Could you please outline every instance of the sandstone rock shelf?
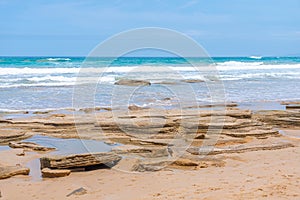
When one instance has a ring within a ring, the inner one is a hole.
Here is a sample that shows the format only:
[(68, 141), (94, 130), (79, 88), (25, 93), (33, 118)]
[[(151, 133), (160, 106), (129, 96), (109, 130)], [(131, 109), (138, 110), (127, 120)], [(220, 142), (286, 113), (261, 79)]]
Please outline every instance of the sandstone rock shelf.
[(68, 176), (71, 172), (71, 170), (63, 169), (65, 170), (54, 170), (47, 168), (43, 168), (41, 172), (42, 172), (42, 177), (45, 178), (55, 178)]
[[(216, 147), (207, 156), (213, 156), (222, 154), (242, 153), (252, 151), (275, 150), (283, 148), (292, 148), (294, 144), (285, 142), (285, 137), (279, 134), (278, 130), (285, 127), (294, 128), (300, 128), (300, 111), (296, 109), (277, 111), (254, 111), (238, 109), (234, 103), (225, 110), (206, 110), (198, 108), (164, 110), (151, 108), (141, 108), (137, 106), (131, 106), (124, 110), (119, 109), (112, 111), (108, 109), (102, 112), (92, 109), (88, 111), (80, 112), (75, 116), (68, 114), (60, 115), (46, 114), (27, 117), (0, 121), (0, 143), (5, 141), (14, 140), (10, 143), (10, 147), (39, 150), (44, 148), (29, 143), (19, 142), (24, 138), (34, 135), (43, 135), (62, 138), (74, 138), (98, 140), (104, 141), (109, 144), (118, 143), (122, 146), (113, 147), (113, 152), (59, 156), (46, 155), (40, 159), (42, 168), (59, 169), (79, 168), (107, 164), (117, 164), (120, 160), (131, 156), (137, 159), (138, 164), (131, 167), (136, 171), (160, 170), (162, 165), (191, 168), (196, 167), (214, 166), (214, 164), (201, 163), (195, 156), (199, 154), (199, 148), (212, 144)], [(170, 162), (169, 158), (176, 158), (177, 149), (182, 155), (178, 162)]]
[(124, 79), (120, 79), (122, 80), (117, 80), (119, 81), (115, 82), (115, 85), (119, 85), (134, 86), (145, 86), (150, 85), (152, 84), (148, 81), (144, 80), (138, 80)]
[(20, 148), (27, 149), (35, 151), (51, 151), (57, 149), (55, 148), (42, 146), (31, 142), (11, 142), (7, 145), (9, 145), (9, 147), (14, 148)]
[(88, 153), (84, 154), (79, 154), (63, 156), (49, 156), (40, 158), (41, 168), (60, 169), (79, 168), (92, 166), (101, 165), (106, 165), (110, 166), (114, 165), (121, 160), (121, 157), (113, 153)]
[(30, 171), (30, 169), (25, 167), (17, 166), (1, 166), (0, 164), (0, 179), (4, 179), (9, 178), (13, 176), (20, 175), (28, 175)]

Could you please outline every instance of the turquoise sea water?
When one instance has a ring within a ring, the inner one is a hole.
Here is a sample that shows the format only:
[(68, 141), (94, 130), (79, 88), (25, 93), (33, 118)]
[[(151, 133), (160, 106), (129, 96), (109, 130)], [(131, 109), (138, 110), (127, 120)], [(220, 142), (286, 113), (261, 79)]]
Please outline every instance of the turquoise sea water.
[[(170, 90), (171, 86), (160, 84), (163, 81), (182, 83), (181, 81), (185, 79), (199, 79), (212, 82), (215, 80), (204, 72), (196, 72), (194, 68), (185, 60), (181, 58), (138, 58), (130, 57), (118, 58), (111, 63), (109, 58), (92, 58), (85, 62), (85, 58), (81, 57), (0, 57), (0, 111), (33, 110), (67, 108), (72, 107), (73, 87), (77, 84), (88, 84), (91, 79), (97, 79), (100, 75), (96, 69), (106, 69), (101, 74), (101, 79), (96, 91), (93, 91), (95, 95), (95, 106), (111, 106), (112, 95), (112, 91), (117, 87), (122, 87), (126, 88), (126, 86), (115, 86), (114, 83), (121, 78), (127, 78), (146, 79), (153, 83), (158, 83), (144, 88), (138, 88), (135, 96), (130, 100), (137, 104), (146, 106), (157, 105), (165, 105), (163, 99), (174, 96)], [(223, 83), (225, 91), (226, 101), (247, 102), (256, 102), (300, 99), (300, 57), (254, 57), (218, 58), (207, 59), (201, 58), (192, 58), (193, 62), (200, 66), (215, 66), (220, 79)], [(198, 102), (210, 102), (210, 94), (205, 82), (191, 84)], [(161, 67), (170, 69), (173, 73), (164, 73), (158, 70)], [(88, 73), (77, 75), (81, 68), (86, 69)], [(144, 67), (151, 68), (151, 72), (137, 69)], [(172, 87), (180, 90), (181, 84), (172, 85)], [(119, 102), (115, 102), (122, 104), (122, 98)], [(80, 75), (80, 81), (76, 78)]]

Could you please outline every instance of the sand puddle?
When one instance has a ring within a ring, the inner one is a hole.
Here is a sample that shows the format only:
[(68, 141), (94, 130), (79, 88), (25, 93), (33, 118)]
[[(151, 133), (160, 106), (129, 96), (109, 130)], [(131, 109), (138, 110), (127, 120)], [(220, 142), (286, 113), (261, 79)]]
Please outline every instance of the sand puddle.
[[(35, 158), (26, 163), (26, 167), (30, 168), (30, 172), (29, 176), (31, 177), (31, 181), (41, 181), (42, 179), (40, 167), (40, 163), (39, 158), (48, 155), (59, 155), (80, 154), (84, 153), (103, 152), (107, 152), (111, 151), (113, 147), (121, 145), (119, 144), (115, 144), (111, 145), (106, 143), (102, 141), (93, 140), (71, 139), (65, 139), (46, 136), (39, 135), (35, 135), (30, 138), (24, 140), (21, 142), (31, 142), (47, 147), (53, 147), (57, 149), (49, 152), (42, 152), (26, 151), (25, 156), (29, 156)], [(11, 149), (8, 145), (0, 146), (0, 151), (10, 150)]]

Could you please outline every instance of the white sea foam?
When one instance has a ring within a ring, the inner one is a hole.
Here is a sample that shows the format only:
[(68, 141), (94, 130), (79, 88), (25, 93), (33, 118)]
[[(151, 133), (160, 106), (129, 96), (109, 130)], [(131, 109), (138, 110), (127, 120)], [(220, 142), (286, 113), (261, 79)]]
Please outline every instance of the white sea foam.
[(93, 67), (87, 68), (31, 68), (27, 67), (23, 68), (0, 68), (0, 75), (36, 75), (40, 74), (41, 75), (45, 74), (49, 75), (58, 74), (75, 74), (81, 73), (83, 74), (88, 73), (98, 75), (101, 73), (117, 73), (140, 72), (161, 72), (166, 71), (191, 72), (199, 70), (207, 70), (207, 71), (216, 69), (221, 71), (230, 70), (242, 70), (265, 69), (300, 69), (300, 64), (285, 64), (267, 65), (262, 62), (246, 62), (228, 61), (230, 62), (218, 63), (216, 65), (198, 66), (192, 67), (194, 66), (158, 66), (160, 67), (154, 66), (125, 66), (102, 68)]
[(68, 58), (48, 58), (45, 60), (52, 61), (69, 61), (72, 59)]
[(167, 79), (181, 80), (184, 79), (193, 79), (212, 80), (209, 78), (204, 78), (210, 75), (210, 74), (201, 73), (201, 68), (208, 71), (214, 68), (220, 71), (220, 80), (236, 80), (256, 78), (275, 78), (300, 79), (300, 72), (294, 69), (300, 69), (300, 64), (284, 64), (268, 65), (261, 62), (245, 62), (229, 61), (227, 62), (222, 62), (215, 65), (210, 65), (205, 67), (199, 66), (200, 72), (198, 71), (197, 67), (187, 66), (149, 66), (145, 65), (139, 66), (117, 66), (105, 68), (96, 67), (84, 68), (28, 68), (0, 68), (0, 88), (40, 86), (66, 86), (78, 84), (95, 83), (97, 82), (113, 84), (115, 80), (124, 77), (130, 77), (160, 81)]
[(283, 73), (279, 73), (273, 72), (275, 73), (253, 73), (241, 74), (227, 75), (229, 74), (222, 75), (221, 74), (220, 79), (225, 81), (226, 80), (237, 80), (252, 79), (256, 79), (273, 78), (277, 78), (294, 79), (300, 79), (300, 73), (291, 72)]
[(68, 83), (64, 82), (59, 82), (61, 83), (39, 83), (31, 84), (33, 83), (29, 84), (11, 84), (7, 85), (9, 84), (0, 85), (0, 88), (8, 88), (25, 87), (51, 87), (66, 86), (70, 86), (75, 85), (75, 82)]
[(75, 108), (71, 107), (64, 107), (58, 108), (54, 107), (52, 108), (36, 109), (27, 109), (23, 110), (19, 109), (12, 109), (0, 108), (0, 112), (3, 112), (12, 114), (16, 114), (21, 113), (26, 111), (31, 112), (37, 112), (35, 111), (43, 112), (60, 111), (72, 110)]
[(195, 71), (195, 67), (174, 67), (166, 66), (162, 67), (148, 66), (121, 66), (119, 67), (97, 68), (27, 68), (29, 67), (23, 68), (1, 68), (0, 71), (0, 75), (26, 75), (33, 74), (31, 75), (38, 74), (73, 74), (84, 73), (82, 74), (89, 73), (93, 74), (96, 73), (104, 73), (102, 72), (109, 73), (107, 72), (114, 73), (124, 73), (133, 71), (134, 72), (140, 72), (147, 71), (151, 72), (158, 71), (156, 72), (165, 71), (171, 71), (169, 70), (178, 71)]
[(257, 70), (276, 69), (300, 69), (300, 64), (275, 64), (277, 65), (271, 64), (265, 64), (262, 62), (241, 62), (233, 61), (229, 61), (227, 62), (221, 63), (217, 63), (217, 69), (221, 71), (236, 70)]
[(15, 75), (36, 74), (59, 74), (74, 73), (78, 73), (80, 69), (78, 68), (31, 68), (25, 67), (27, 68), (1, 68), (0, 73), (0, 75)]
[(21, 78), (15, 78), (7, 80), (5, 79), (1, 79), (0, 77), (0, 88), (4, 88), (23, 87), (33, 87), (42, 86), (46, 87), (63, 86), (69, 86), (81, 84), (100, 83), (109, 83), (113, 84), (115, 81), (115, 76), (110, 76), (94, 77), (72, 77), (56, 76), (52, 76), (48, 75), (46, 76), (39, 77)]
[(54, 76), (46, 75), (48, 76), (40, 77), (35, 77), (27, 78), (27, 80), (35, 82), (51, 81), (62, 82), (72, 82), (76, 81), (76, 77), (70, 77), (58, 76)]
[(48, 75), (46, 76), (41, 77), (37, 77), (17, 78), (9, 78), (9, 79), (5, 77), (3, 78), (0, 77), (0, 82), (7, 83), (24, 82), (43, 82), (47, 81), (64, 82), (71, 82), (75, 80), (77, 78), (70, 77), (56, 76), (52, 76)]
[(262, 59), (262, 57), (260, 56), (251, 56), (248, 58), (255, 59)]
[(240, 66), (259, 66), (265, 64), (262, 62), (247, 62), (231, 61), (226, 61), (228, 62), (218, 63), (217, 64), (217, 65), (222, 66), (230, 66), (234, 67), (238, 66), (242, 67)]

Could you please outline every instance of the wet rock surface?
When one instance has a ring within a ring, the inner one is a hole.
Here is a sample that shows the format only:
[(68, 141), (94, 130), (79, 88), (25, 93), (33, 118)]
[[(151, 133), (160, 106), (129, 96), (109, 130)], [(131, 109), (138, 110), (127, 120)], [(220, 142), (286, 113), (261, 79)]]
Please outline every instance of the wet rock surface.
[(300, 109), (300, 104), (296, 104), (294, 105), (286, 105), (286, 109)]
[(181, 80), (181, 82), (188, 83), (195, 83), (206, 82), (204, 80), (198, 79), (184, 79), (186, 80)]
[(22, 148), (27, 150), (40, 151), (51, 151), (57, 149), (55, 148), (42, 146), (32, 142), (10, 142), (8, 145), (9, 147), (14, 148)]
[(134, 86), (148, 86), (152, 84), (148, 81), (144, 80), (136, 80), (124, 79), (120, 79), (122, 80), (117, 80), (119, 81), (115, 82), (115, 85), (119, 85)]

